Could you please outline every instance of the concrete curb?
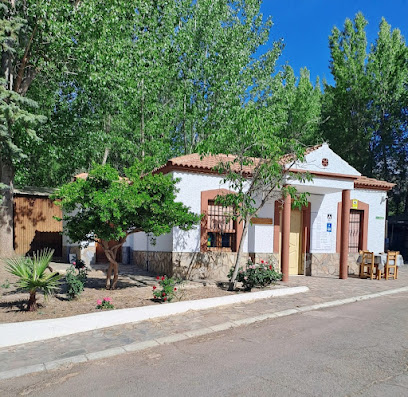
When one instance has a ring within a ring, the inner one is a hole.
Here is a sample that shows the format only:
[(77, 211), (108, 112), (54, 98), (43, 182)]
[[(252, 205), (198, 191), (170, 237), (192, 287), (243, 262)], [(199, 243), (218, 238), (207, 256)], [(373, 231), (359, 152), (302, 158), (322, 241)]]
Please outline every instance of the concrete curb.
[(20, 368), (4, 372), (0, 372), (0, 380), (4, 380), (29, 374), (69, 367), (74, 364), (111, 357), (126, 353), (139, 351), (158, 346), (172, 343), (208, 334), (255, 323), (269, 319), (282, 317), (330, 307), (340, 306), (346, 304), (404, 292), (408, 292), (408, 287), (401, 288), (365, 295), (353, 297), (345, 299), (326, 302), (319, 304), (290, 309), (279, 312), (271, 313), (267, 313), (257, 316), (239, 320), (224, 323), (209, 327), (183, 333), (168, 335), (168, 336), (147, 341), (134, 343), (87, 354), (83, 354), (72, 357)]
[(0, 324), (0, 348), (50, 339), (93, 330), (131, 323), (135, 323), (151, 319), (184, 313), (191, 310), (204, 310), (232, 304), (247, 302), (274, 297), (296, 294), (309, 291), (309, 287), (292, 287), (264, 291), (211, 298), (160, 305), (156, 305), (125, 309), (93, 313), (61, 318), (14, 323)]

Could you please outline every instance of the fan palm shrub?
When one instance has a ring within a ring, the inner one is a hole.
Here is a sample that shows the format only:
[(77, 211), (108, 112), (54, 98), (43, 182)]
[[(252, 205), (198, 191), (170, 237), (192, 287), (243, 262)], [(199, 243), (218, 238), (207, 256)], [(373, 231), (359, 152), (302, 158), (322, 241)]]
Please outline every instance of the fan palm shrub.
[(19, 278), (15, 285), (20, 289), (29, 292), (28, 311), (36, 311), (37, 309), (36, 295), (37, 291), (42, 291), (45, 298), (53, 294), (59, 287), (59, 279), (62, 277), (57, 273), (51, 271), (46, 273), (46, 271), (51, 261), (54, 250), (48, 249), (43, 249), (45, 250), (35, 252), (32, 257), (21, 257), (11, 258), (6, 260), (6, 270)]

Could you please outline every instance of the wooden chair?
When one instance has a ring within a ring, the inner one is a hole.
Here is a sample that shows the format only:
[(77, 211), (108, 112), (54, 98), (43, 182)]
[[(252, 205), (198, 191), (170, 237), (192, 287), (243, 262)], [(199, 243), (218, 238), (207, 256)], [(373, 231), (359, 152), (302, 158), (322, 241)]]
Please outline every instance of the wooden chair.
[(369, 276), (371, 280), (372, 279), (374, 278), (374, 268), (376, 268), (376, 279), (381, 274), (379, 271), (378, 266), (375, 265), (374, 260), (374, 252), (366, 251), (360, 251), (361, 256), (362, 254), (362, 259), (360, 265), (360, 278), (364, 278), (365, 276)]
[[(396, 280), (398, 277), (397, 256), (398, 258), (399, 252), (400, 251), (388, 251), (387, 256), (387, 262), (386, 262), (384, 270), (385, 274), (385, 279), (387, 280), (391, 277)], [(393, 269), (393, 273), (391, 275), (390, 272), (391, 269)]]

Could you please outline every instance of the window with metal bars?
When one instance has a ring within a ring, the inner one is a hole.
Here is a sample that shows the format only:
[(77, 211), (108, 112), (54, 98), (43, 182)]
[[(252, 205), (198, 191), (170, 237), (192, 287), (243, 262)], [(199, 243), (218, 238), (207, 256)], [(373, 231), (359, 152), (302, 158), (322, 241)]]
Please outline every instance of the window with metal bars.
[(349, 233), (349, 253), (358, 253), (362, 248), (362, 225), (363, 211), (359, 210), (352, 209), (350, 210)]
[(209, 200), (208, 204), (207, 221), (207, 249), (210, 251), (219, 251), (236, 252), (236, 221), (232, 219), (233, 212), (233, 207), (225, 207), (220, 205), (216, 205), (214, 200)]

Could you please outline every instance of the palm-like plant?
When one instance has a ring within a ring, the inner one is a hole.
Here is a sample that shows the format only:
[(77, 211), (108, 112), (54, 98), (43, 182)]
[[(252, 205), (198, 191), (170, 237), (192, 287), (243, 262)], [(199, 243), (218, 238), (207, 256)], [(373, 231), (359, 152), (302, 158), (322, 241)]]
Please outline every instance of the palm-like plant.
[(51, 273), (45, 272), (49, 266), (54, 250), (48, 249), (35, 252), (32, 257), (23, 257), (11, 258), (6, 260), (6, 270), (20, 279), (15, 283), (19, 288), (25, 291), (28, 291), (30, 295), (27, 309), (30, 311), (37, 311), (36, 294), (37, 291), (42, 291), (45, 298), (53, 294), (59, 286), (58, 280), (62, 277), (58, 273), (50, 272)]

